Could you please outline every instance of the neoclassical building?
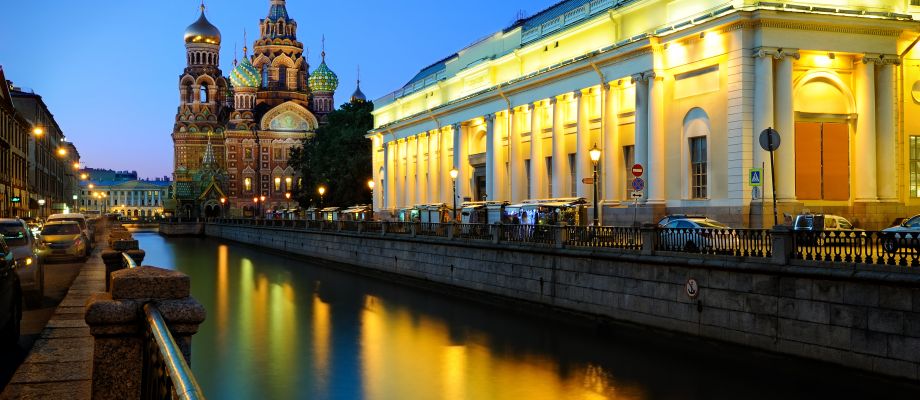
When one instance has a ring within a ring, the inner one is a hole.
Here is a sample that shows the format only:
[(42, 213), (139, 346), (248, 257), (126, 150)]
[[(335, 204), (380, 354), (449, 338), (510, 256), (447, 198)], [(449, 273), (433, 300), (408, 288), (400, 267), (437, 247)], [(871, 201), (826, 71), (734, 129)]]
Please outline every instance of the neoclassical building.
[(187, 66), (179, 80), (180, 101), (173, 134), (175, 152), (174, 157), (175, 200), (170, 206), (180, 216), (216, 216), (223, 209), (234, 215), (253, 215), (254, 210), (269, 210), (287, 202), (284, 194), (295, 191), (299, 180), (298, 173), (287, 164), (290, 150), (312, 135), (328, 114), (334, 110), (334, 96), (339, 80), (326, 64), (323, 50), (321, 64), (311, 73), (303, 44), (297, 40), (297, 22), (288, 16), (285, 0), (270, 0), (268, 16), (260, 21), (259, 37), (254, 43), (252, 56), (244, 46), (242, 62), (235, 61), (229, 77), (223, 77), (220, 67), (221, 32), (206, 19), (202, 4), (200, 18), (186, 29)]
[[(920, 118), (909, 118), (920, 113), (920, 24), (914, 19), (920, 8), (905, 0), (774, 2), (709, 0), (565, 0), (467, 47), (423, 69), (404, 87), (375, 101), (375, 129), (367, 136), (373, 143), (375, 210), (386, 212), (423, 203), (451, 203), (452, 189), (448, 171), (456, 167), (458, 198), (521, 201), (527, 199), (579, 196), (591, 200), (593, 187), (581, 179), (591, 176), (590, 148), (601, 148), (598, 185), (605, 224), (629, 224), (637, 210), (641, 222), (650, 222), (667, 213), (702, 213), (736, 226), (773, 226), (773, 188), (769, 153), (759, 147), (759, 134), (769, 126), (778, 131), (782, 142), (774, 154), (776, 198), (780, 221), (803, 210), (841, 214), (868, 230), (885, 226), (894, 219), (920, 213)], [(632, 165), (642, 164), (644, 187), (634, 201)], [(762, 169), (763, 187), (751, 186), (752, 169)]]

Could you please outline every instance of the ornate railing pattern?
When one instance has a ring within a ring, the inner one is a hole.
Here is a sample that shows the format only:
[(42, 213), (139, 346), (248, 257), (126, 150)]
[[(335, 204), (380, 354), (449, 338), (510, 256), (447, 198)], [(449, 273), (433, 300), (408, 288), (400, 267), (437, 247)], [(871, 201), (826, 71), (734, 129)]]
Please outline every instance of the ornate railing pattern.
[[(454, 240), (577, 248), (618, 249), (628, 251), (678, 252), (750, 258), (770, 258), (775, 255), (775, 231), (763, 229), (673, 229), (600, 226), (552, 226), (548, 225), (423, 223), (366, 221), (331, 221), (295, 220), (283, 222), (284, 228), (346, 232), (379, 235), (384, 234), (443, 238)], [(791, 242), (785, 246), (789, 258), (810, 261), (902, 266), (920, 266), (920, 233), (892, 233), (855, 231), (795, 232), (786, 234)], [(215, 219), (215, 223), (264, 226), (266, 221), (247, 219)]]
[(726, 255), (744, 257), (772, 257), (772, 236), (769, 230), (757, 229), (727, 229), (705, 228), (670, 228), (658, 230), (655, 249), (660, 251), (685, 252), (719, 255)]
[(795, 251), (796, 259), (830, 262), (840, 262), (915, 267), (920, 266), (920, 233), (905, 232), (847, 231), (827, 231), (823, 232), (798, 232), (794, 233)]
[(143, 349), (143, 366), (141, 386), (141, 399), (181, 399), (185, 400), (204, 399), (205, 397), (194, 376), (180, 348), (176, 343), (163, 318), (155, 306), (149, 303), (144, 306), (146, 317), (147, 327)]

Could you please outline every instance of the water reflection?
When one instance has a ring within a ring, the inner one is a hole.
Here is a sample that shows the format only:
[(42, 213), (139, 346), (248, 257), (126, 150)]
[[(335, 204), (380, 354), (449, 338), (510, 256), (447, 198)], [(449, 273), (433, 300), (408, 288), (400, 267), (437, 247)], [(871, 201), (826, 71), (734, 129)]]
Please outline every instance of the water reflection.
[(715, 358), (688, 352), (670, 336), (620, 337), (524, 316), (313, 265), (307, 262), (262, 252), (254, 248), (207, 239), (166, 240), (154, 234), (138, 234), (141, 246), (147, 251), (146, 265), (174, 266), (191, 276), (193, 295), (206, 306), (210, 316), (194, 339), (193, 369), (209, 398), (218, 399), (593, 399), (655, 399), (804, 398), (858, 395), (892, 398), (905, 393), (917, 395), (913, 386), (872, 386), (832, 368), (823, 373), (811, 365), (793, 370), (788, 360), (746, 362), (742, 360)]

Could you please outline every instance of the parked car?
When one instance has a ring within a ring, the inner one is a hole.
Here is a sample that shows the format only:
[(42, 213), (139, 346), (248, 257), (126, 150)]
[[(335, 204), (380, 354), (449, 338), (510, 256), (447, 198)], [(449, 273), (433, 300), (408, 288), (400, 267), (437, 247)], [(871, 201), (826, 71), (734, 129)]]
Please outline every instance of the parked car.
[[(857, 240), (861, 243), (865, 242), (866, 236), (863, 229), (856, 228), (845, 218), (840, 216), (829, 214), (817, 214), (805, 213), (796, 216), (793, 225), (793, 230), (797, 233), (814, 233), (812, 234), (797, 235), (797, 239), (800, 243), (816, 245), (822, 246), (826, 244), (843, 244), (853, 242)], [(821, 232), (859, 232), (855, 235), (835, 234), (821, 234)]]
[[(22, 313), (22, 294), (18, 275), (15, 271), (15, 263), (12, 251), (6, 244), (6, 242), (0, 237), (0, 348), (12, 347), (18, 343)], [(8, 354), (7, 350), (2, 350), (1, 354)]]
[(705, 219), (706, 217), (702, 215), (684, 214), (672, 214), (664, 217), (658, 221), (658, 227), (663, 228), (671, 222), (673, 221), (685, 219)]
[(695, 217), (673, 217), (664, 227), (660, 234), (660, 244), (664, 250), (696, 252), (702, 250), (710, 250), (720, 247), (731, 248), (736, 245), (737, 239), (728, 230), (728, 226), (711, 218), (693, 216)]
[(887, 252), (891, 253), (895, 252), (901, 248), (912, 248), (916, 250), (920, 250), (920, 215), (916, 215), (902, 222), (898, 225), (882, 230), (881, 237), (882, 248)]
[(76, 213), (70, 213), (66, 214), (54, 214), (48, 217), (47, 222), (60, 221), (72, 221), (78, 223), (85, 238), (86, 242), (86, 255), (88, 256), (92, 251), (94, 243), (94, 234), (95, 226), (89, 223), (84, 214)]
[(72, 260), (77, 259), (84, 259), (88, 257), (87, 246), (87, 240), (84, 235), (79, 224), (72, 221), (54, 221), (46, 223), (40, 235), (41, 245), (40, 255), (47, 260), (58, 259)]
[(44, 267), (42, 258), (38, 254), (38, 243), (25, 222), (20, 219), (0, 219), (0, 233), (12, 252), (17, 266), (16, 270), (20, 279), (21, 289), (35, 299), (41, 299), (44, 294)]

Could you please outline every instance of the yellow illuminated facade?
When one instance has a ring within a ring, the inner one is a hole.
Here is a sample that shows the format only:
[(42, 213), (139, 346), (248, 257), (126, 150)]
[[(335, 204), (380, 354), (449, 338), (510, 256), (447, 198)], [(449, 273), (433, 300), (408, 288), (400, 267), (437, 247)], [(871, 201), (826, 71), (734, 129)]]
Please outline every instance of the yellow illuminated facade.
[[(703, 213), (735, 226), (767, 227), (773, 224), (770, 154), (758, 146), (759, 132), (773, 126), (783, 139), (775, 154), (776, 194), (780, 216), (806, 210), (844, 215), (863, 228), (880, 228), (894, 219), (920, 213), (920, 119), (906, 117), (920, 112), (920, 54), (915, 45), (920, 37), (919, 10), (907, 1), (813, 1), (808, 3), (707, 0), (655, 1), (567, 0), (494, 34), (420, 71), (406, 86), (375, 101), (375, 129), (367, 136), (372, 142), (376, 210), (384, 214), (419, 204), (453, 203), (450, 170), (456, 167), (458, 199), (511, 200), (577, 196), (591, 199), (592, 186), (582, 182), (593, 170), (588, 151), (596, 144), (602, 151), (598, 183), (605, 224), (631, 224), (636, 203), (642, 220), (652, 220), (666, 213)], [(638, 202), (633, 200), (631, 165), (643, 164), (645, 185)], [(763, 168), (763, 187), (750, 186), (750, 169)]]

